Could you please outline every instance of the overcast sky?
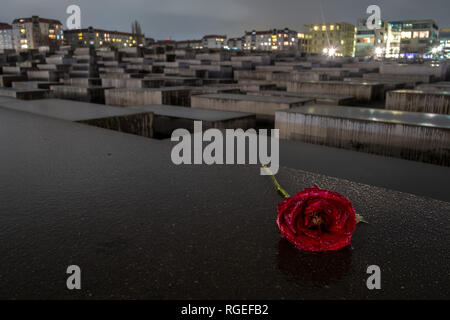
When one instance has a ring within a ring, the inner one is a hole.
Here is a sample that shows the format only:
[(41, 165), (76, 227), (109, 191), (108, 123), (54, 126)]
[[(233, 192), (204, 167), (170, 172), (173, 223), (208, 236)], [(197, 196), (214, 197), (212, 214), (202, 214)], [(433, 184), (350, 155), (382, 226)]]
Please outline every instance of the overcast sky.
[(325, 20), (330, 22), (343, 21), (355, 24), (358, 17), (367, 17), (366, 10), (369, 5), (376, 4), (381, 7), (382, 18), (388, 20), (415, 19), (435, 19), (441, 28), (450, 26), (450, 0), (385, 0), (381, 1), (367, 0), (77, 0), (2, 0), (0, 12), (0, 22), (11, 23), (14, 18), (38, 15), (43, 17), (59, 19), (65, 26), (67, 18), (66, 9), (69, 4), (78, 4), (82, 9), (82, 27), (92, 26), (99, 28), (131, 32), (131, 22), (135, 19), (139, 21), (146, 36), (161, 39), (169, 37), (176, 40), (201, 38), (205, 34), (225, 34), (229, 37), (241, 36), (245, 30), (281, 28), (288, 27), (298, 31), (303, 24), (322, 22), (321, 3)]

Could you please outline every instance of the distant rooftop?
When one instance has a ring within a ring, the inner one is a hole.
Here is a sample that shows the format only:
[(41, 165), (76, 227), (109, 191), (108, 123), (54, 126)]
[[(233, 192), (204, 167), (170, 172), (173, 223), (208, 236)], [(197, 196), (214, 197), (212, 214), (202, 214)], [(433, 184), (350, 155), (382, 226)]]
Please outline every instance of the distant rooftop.
[(31, 16), (33, 17), (23, 18), (18, 18), (13, 21), (13, 24), (23, 23), (27, 23), (32, 22), (35, 17), (40, 23), (58, 24), (61, 25), (63, 24), (58, 20), (54, 19), (43, 18), (36, 16)]
[(113, 30), (98, 29), (96, 28), (91, 27), (87, 28), (77, 29), (65, 30), (64, 33), (67, 34), (76, 33), (74, 34), (83, 33), (90, 33), (88, 32), (95, 33), (105, 33), (117, 35), (132, 36), (133, 36), (133, 34), (129, 32), (124, 32)]
[(12, 29), (12, 26), (10, 24), (6, 23), (1, 23), (0, 21), (0, 30), (8, 30)]

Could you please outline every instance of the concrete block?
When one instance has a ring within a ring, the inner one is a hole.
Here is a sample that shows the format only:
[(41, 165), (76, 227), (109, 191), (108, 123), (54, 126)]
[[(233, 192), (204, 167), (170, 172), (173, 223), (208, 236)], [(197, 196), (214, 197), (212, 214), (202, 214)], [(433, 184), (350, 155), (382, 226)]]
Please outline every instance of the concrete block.
[(448, 148), (450, 139), (450, 116), (442, 115), (435, 115), (431, 117), (427, 114), (365, 108), (314, 105), (276, 112), (275, 127), (280, 130), (280, 138), (299, 140), (309, 143), (319, 144), (334, 147), (359, 151), (441, 165), (450, 166), (450, 149)]
[(387, 92), (386, 105), (386, 109), (393, 110), (397, 110), (415, 112), (433, 113), (440, 114), (450, 114), (450, 92), (440, 91), (431, 91), (409, 90), (396, 90)]

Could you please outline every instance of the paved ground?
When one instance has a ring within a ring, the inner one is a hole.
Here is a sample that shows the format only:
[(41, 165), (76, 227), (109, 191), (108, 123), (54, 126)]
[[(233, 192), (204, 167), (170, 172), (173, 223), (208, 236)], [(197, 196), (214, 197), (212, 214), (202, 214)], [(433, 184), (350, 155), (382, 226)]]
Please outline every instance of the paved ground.
[[(170, 161), (170, 143), (158, 141), (15, 111), (0, 110), (0, 163), (4, 169), (0, 173), (0, 257), (0, 298), (127, 298), (272, 299), (381, 298), (448, 298), (450, 291), (449, 277), (450, 203), (356, 183), (293, 169), (282, 168), (278, 177), (281, 184), (291, 193), (315, 184), (341, 192), (353, 202), (358, 213), (363, 214), (370, 224), (358, 226), (351, 247), (329, 254), (308, 254), (298, 251), (281, 239), (275, 223), (276, 205), (279, 199), (267, 177), (260, 176), (257, 166), (173, 166)], [(76, 293), (66, 290), (66, 267), (77, 263), (82, 269), (82, 290)], [(382, 291), (368, 291), (365, 285), (367, 265), (378, 264), (382, 271)]]

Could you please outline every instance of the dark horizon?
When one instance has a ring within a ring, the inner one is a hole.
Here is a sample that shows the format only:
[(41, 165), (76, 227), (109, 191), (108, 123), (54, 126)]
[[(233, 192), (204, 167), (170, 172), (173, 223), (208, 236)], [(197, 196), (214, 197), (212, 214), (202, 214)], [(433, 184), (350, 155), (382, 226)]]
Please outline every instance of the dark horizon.
[(381, 7), (382, 19), (389, 20), (426, 19), (432, 19), (436, 21), (440, 28), (450, 27), (448, 15), (450, 4), (447, 0), (432, 0), (433, 6), (428, 2), (413, 0), (378, 1), (364, 0), (359, 1), (349, 0), (334, 1), (330, 0), (313, 1), (297, 0), (283, 0), (275, 2), (267, 0), (246, 0), (242, 1), (232, 0), (227, 1), (213, 0), (153, 0), (149, 1), (139, 0), (117, 1), (119, 0), (97, 1), (78, 0), (80, 1), (65, 0), (56, 2), (52, 0), (35, 1), (31, 0), (18, 0), (14, 2), (3, 3), (0, 15), (0, 22), (12, 23), (13, 19), (38, 15), (42, 17), (59, 19), (65, 27), (67, 18), (66, 9), (70, 4), (76, 4), (80, 6), (82, 11), (82, 29), (91, 26), (102, 29), (131, 32), (131, 22), (138, 19), (146, 36), (158, 39), (170, 38), (176, 40), (200, 39), (204, 34), (226, 34), (229, 38), (242, 36), (246, 30), (264, 30), (287, 27), (299, 31), (304, 24), (313, 23), (319, 23), (323, 21), (322, 14), (326, 22), (347, 22), (355, 24), (358, 18), (368, 17), (366, 10), (369, 5), (376, 4)]

